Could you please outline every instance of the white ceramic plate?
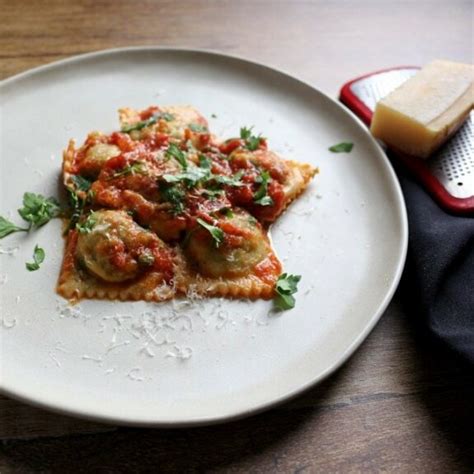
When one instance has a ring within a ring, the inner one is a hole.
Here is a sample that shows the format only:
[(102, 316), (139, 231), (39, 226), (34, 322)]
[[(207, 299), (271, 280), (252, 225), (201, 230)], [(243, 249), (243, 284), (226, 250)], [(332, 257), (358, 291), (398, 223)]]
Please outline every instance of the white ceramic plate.
[[(114, 423), (161, 426), (180, 426), (216, 422), (247, 415), (279, 403), (315, 384), (339, 367), (364, 340), (390, 301), (399, 280), (406, 254), (407, 228), (404, 203), (395, 174), (381, 149), (352, 114), (318, 90), (281, 72), (245, 60), (207, 52), (149, 48), (132, 48), (89, 54), (39, 68), (4, 81), (1, 87), (1, 152), (0, 213), (20, 222), (17, 212), (24, 190), (58, 196), (61, 152), (71, 136), (82, 142), (87, 132), (96, 129), (107, 131), (117, 128), (117, 109), (122, 106), (145, 107), (151, 104), (193, 104), (209, 118), (211, 129), (221, 136), (235, 136), (243, 125), (251, 126), (268, 137), (271, 148), (285, 156), (320, 166), (321, 171), (304, 195), (285, 214), (272, 229), (273, 242), (287, 272), (302, 274), (296, 309), (278, 314), (271, 313), (271, 302), (215, 300), (162, 304), (86, 301), (72, 308), (54, 292), (64, 244), (58, 219), (30, 235), (14, 234), (0, 241), (1, 351), (1, 388), (5, 394), (60, 412)], [(46, 250), (46, 261), (37, 273), (24, 270), (36, 243)], [(351, 154), (332, 154), (327, 147), (342, 141), (355, 142)]]

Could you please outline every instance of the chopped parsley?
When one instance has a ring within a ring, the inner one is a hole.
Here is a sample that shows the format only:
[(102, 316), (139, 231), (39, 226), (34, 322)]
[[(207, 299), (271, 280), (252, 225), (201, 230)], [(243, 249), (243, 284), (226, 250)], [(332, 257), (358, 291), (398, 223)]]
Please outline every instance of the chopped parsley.
[(273, 200), (268, 194), (268, 183), (272, 180), (268, 171), (264, 170), (260, 174), (255, 180), (256, 183), (261, 183), (254, 195), (254, 202), (262, 206), (270, 206), (274, 204)]
[(244, 140), (246, 140), (251, 137), (252, 133), (252, 129), (253, 127), (248, 128), (246, 127), (241, 127), (240, 130), (240, 138)]
[(219, 189), (203, 189), (202, 192), (203, 195), (207, 197), (211, 200), (215, 200), (218, 197), (223, 196), (224, 192), (223, 190)]
[(190, 123), (188, 126), (188, 128), (194, 132), (199, 133), (208, 133), (208, 130), (206, 126), (200, 124), (194, 123)]
[(159, 113), (153, 115), (149, 118), (145, 120), (136, 122), (131, 124), (127, 124), (122, 127), (121, 131), (125, 133), (129, 133), (136, 130), (140, 130), (154, 124), (159, 120), (162, 119), (169, 122), (174, 119), (174, 115), (167, 113)]
[(248, 223), (252, 225), (252, 226), (256, 226), (258, 222), (256, 218), (251, 215), (249, 215), (248, 218)]
[(55, 217), (59, 216), (61, 209), (57, 200), (51, 197), (47, 198), (39, 194), (30, 193), (26, 192), (23, 197), (23, 207), (17, 210), (22, 218), (30, 224), (30, 228), (35, 227), (37, 228), (45, 224)]
[(199, 218), (197, 218), (197, 222), (204, 228), (209, 232), (213, 239), (216, 247), (219, 247), (222, 242), (223, 242), (224, 238), (224, 234), (223, 230), (218, 227), (209, 224), (203, 220)]
[(184, 211), (184, 203), (186, 194), (184, 190), (178, 185), (170, 184), (160, 186), (161, 195), (164, 200), (168, 202), (172, 205), (172, 211), (175, 215), (180, 214)]
[(295, 305), (295, 299), (293, 295), (297, 292), (297, 287), (298, 283), (301, 279), (301, 275), (294, 275), (283, 273), (279, 277), (276, 283), (275, 289), (276, 293), (274, 299), (274, 304), (277, 309), (281, 310), (285, 310), (292, 309)]
[(226, 185), (236, 187), (242, 186), (245, 184), (240, 181), (245, 171), (241, 170), (232, 176), (216, 175), (212, 175), (212, 179), (216, 182), (222, 185)]
[(138, 260), (139, 264), (146, 266), (150, 266), (154, 264), (155, 260), (155, 258), (151, 250), (146, 248), (143, 252), (138, 255)]
[(261, 135), (256, 136), (252, 134), (252, 131), (253, 127), (248, 128), (243, 126), (240, 130), (240, 138), (245, 141), (245, 146), (248, 150), (253, 151), (257, 150), (260, 144), (262, 138)]
[(184, 172), (176, 174), (167, 174), (163, 175), (163, 179), (168, 183), (183, 183), (186, 187), (191, 188), (201, 184), (205, 185), (210, 184), (213, 191), (217, 191), (212, 187), (212, 183), (237, 187), (244, 185), (240, 180), (244, 172), (242, 170), (231, 176), (218, 175), (210, 172), (211, 162), (209, 159), (202, 155), (200, 157), (200, 167), (192, 166), (188, 166)]
[(234, 217), (234, 213), (232, 209), (228, 207), (226, 207), (220, 211), (225, 217), (230, 218)]
[(210, 170), (212, 166), (212, 162), (211, 159), (210, 159), (204, 155), (200, 154), (199, 157), (199, 166), (202, 168)]
[(91, 213), (87, 216), (86, 220), (82, 222), (77, 222), (76, 227), (80, 233), (86, 234), (91, 232), (94, 226), (96, 225), (97, 221), (97, 217), (95, 212), (91, 210)]
[(40, 268), (40, 264), (44, 261), (45, 257), (45, 253), (43, 249), (37, 245), (36, 245), (34, 249), (33, 256), (33, 262), (27, 262), (25, 265), (27, 270), (30, 271), (35, 271), (39, 269)]
[(182, 182), (188, 187), (194, 187), (200, 182), (207, 179), (210, 173), (208, 169), (197, 167), (189, 167), (184, 172), (175, 175), (167, 174), (163, 175), (163, 179), (168, 183), (177, 183)]
[(112, 176), (111, 178), (115, 178), (130, 175), (140, 174), (144, 174), (145, 170), (145, 163), (138, 161), (127, 165), (119, 171), (115, 172)]
[(5, 218), (1, 216), (0, 217), (0, 239), (14, 232), (26, 231), (30, 230), (27, 228), (22, 228), (17, 226), (13, 223)]
[(72, 175), (71, 179), (75, 186), (77, 190), (85, 192), (89, 190), (92, 184), (92, 182), (85, 178), (79, 175)]
[(171, 143), (166, 151), (166, 155), (167, 159), (174, 158), (177, 160), (184, 170), (186, 170), (188, 166), (186, 155), (176, 144), (172, 143)]
[(334, 153), (350, 153), (353, 148), (354, 144), (350, 142), (342, 142), (340, 143), (329, 147), (329, 151), (333, 152)]
[(71, 215), (68, 230), (75, 228), (82, 216), (86, 205), (93, 200), (93, 191), (89, 190), (84, 198), (81, 197), (76, 193), (70, 189), (67, 189), (69, 194), (69, 203), (71, 210)]

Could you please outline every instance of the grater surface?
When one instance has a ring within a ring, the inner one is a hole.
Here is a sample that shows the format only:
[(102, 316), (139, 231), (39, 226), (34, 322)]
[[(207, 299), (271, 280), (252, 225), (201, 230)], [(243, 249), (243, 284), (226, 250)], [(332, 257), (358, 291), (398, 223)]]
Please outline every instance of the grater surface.
[[(452, 196), (463, 199), (474, 195), (474, 115), (472, 111), (468, 119), (456, 134), (425, 163), (431, 172)], [(377, 102), (418, 72), (418, 68), (404, 68), (384, 72), (371, 76), (366, 77), (352, 83), (351, 92), (373, 112)]]

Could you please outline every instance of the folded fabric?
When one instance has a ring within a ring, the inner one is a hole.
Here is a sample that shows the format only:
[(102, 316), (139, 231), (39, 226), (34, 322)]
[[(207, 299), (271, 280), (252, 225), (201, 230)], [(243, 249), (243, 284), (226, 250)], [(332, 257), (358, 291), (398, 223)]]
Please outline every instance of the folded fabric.
[(409, 280), (409, 284), (405, 285), (404, 297), (411, 306), (415, 305), (423, 318), (424, 326), (427, 331), (474, 364), (474, 217), (462, 217), (451, 215), (439, 207), (421, 186), (397, 166), (397, 171), (405, 198), (407, 208), (409, 227), (409, 245), (407, 265), (404, 278)]

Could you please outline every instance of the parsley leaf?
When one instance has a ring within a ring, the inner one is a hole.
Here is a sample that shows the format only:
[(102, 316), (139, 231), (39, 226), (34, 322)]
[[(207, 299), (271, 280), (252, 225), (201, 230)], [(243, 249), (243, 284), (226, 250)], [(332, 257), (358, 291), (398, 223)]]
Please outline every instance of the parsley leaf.
[(167, 113), (159, 113), (153, 115), (149, 118), (145, 120), (136, 122), (131, 124), (127, 124), (122, 127), (121, 131), (125, 133), (129, 133), (136, 130), (140, 130), (151, 125), (155, 124), (158, 120), (163, 119), (168, 122), (174, 119), (174, 115)]
[(200, 154), (202, 155), (199, 155), (199, 166), (202, 168), (210, 170), (212, 166), (212, 162), (211, 159), (210, 159), (204, 155)]
[(280, 275), (276, 283), (275, 289), (276, 293), (274, 299), (274, 303), (277, 309), (281, 310), (285, 310), (292, 309), (295, 305), (295, 299), (293, 295), (297, 292), (297, 287), (298, 283), (301, 279), (301, 275), (293, 275), (285, 273)]
[(216, 175), (212, 175), (212, 179), (216, 182), (223, 185), (227, 185), (235, 187), (239, 187), (244, 185), (245, 184), (240, 181), (245, 171), (241, 170), (232, 176)]
[(91, 188), (92, 182), (85, 178), (79, 175), (72, 175), (71, 179), (75, 185), (77, 190), (82, 191), (87, 191)]
[(261, 137), (259, 136), (251, 136), (247, 141), (246, 147), (251, 151), (253, 151), (257, 150), (260, 144)]
[(119, 171), (114, 173), (111, 178), (116, 178), (118, 177), (137, 174), (137, 173), (144, 174), (145, 170), (145, 164), (142, 162), (137, 161), (137, 162), (132, 163), (127, 165)]
[(172, 157), (176, 159), (182, 167), (185, 171), (186, 170), (188, 165), (185, 154), (176, 144), (172, 143), (171, 143), (166, 151), (166, 155), (168, 159)]
[(194, 132), (201, 133), (207, 133), (208, 131), (207, 127), (203, 125), (195, 123), (190, 123), (188, 126), (188, 128)]
[(166, 121), (169, 122), (175, 119), (174, 115), (171, 114), (167, 112), (163, 112), (165, 113), (161, 113), (161, 118)]
[(80, 233), (86, 234), (91, 232), (93, 228), (97, 222), (97, 217), (94, 211), (90, 211), (92, 212), (87, 216), (86, 220), (81, 223), (79, 221), (76, 225), (76, 227)]
[(240, 138), (244, 140), (248, 140), (251, 136), (253, 127), (248, 128), (246, 127), (241, 127), (240, 130)]
[(192, 187), (197, 185), (201, 181), (206, 180), (209, 176), (209, 170), (207, 169), (196, 167), (187, 168), (185, 172), (174, 175), (168, 174), (163, 175), (164, 180), (169, 183), (173, 183), (184, 182), (188, 187)]
[(45, 253), (43, 249), (36, 245), (34, 249), (33, 258), (34, 262), (27, 262), (25, 265), (28, 271), (35, 271), (39, 269), (40, 268), (40, 264), (44, 261), (45, 257)]
[(61, 211), (59, 204), (56, 199), (52, 198), (53, 197), (47, 198), (39, 194), (30, 193), (26, 192), (23, 197), (23, 208), (18, 209), (18, 212), (24, 220), (30, 223), (30, 227), (40, 227), (59, 215)]
[(199, 218), (197, 218), (197, 222), (209, 232), (214, 240), (215, 246), (218, 247), (220, 246), (224, 239), (224, 234), (223, 230), (218, 227), (209, 224), (203, 220)]
[(81, 217), (85, 203), (85, 200), (81, 199), (73, 190), (67, 189), (69, 198), (69, 203), (72, 210), (70, 222), (68, 228), (68, 230), (73, 228)]
[(222, 211), (220, 211), (224, 216), (228, 218), (232, 218), (234, 217), (234, 213), (232, 209), (229, 207), (225, 208), (220, 210)]
[(74, 229), (82, 217), (86, 204), (92, 201), (93, 195), (93, 191), (89, 190), (84, 198), (80, 197), (77, 193), (70, 189), (67, 189), (69, 196), (69, 204), (72, 210), (69, 224), (67, 230)]
[(203, 195), (207, 197), (211, 200), (215, 200), (216, 198), (224, 195), (224, 191), (220, 189), (203, 189), (202, 192)]
[(267, 195), (257, 200), (255, 200), (255, 203), (260, 205), (263, 206), (272, 206), (274, 203), (273, 199), (269, 196)]
[(260, 174), (255, 180), (256, 183), (261, 183), (254, 195), (254, 202), (262, 206), (270, 206), (274, 204), (272, 198), (267, 194), (268, 190), (268, 183), (272, 180), (268, 171), (264, 170)]
[(138, 263), (144, 266), (149, 266), (153, 265), (155, 261), (155, 257), (150, 249), (144, 249), (138, 256)]
[(168, 183), (178, 183), (182, 182), (189, 188), (194, 187), (201, 183), (206, 183), (213, 182), (222, 185), (235, 186), (233, 187), (243, 186), (243, 184), (240, 180), (243, 174), (243, 171), (238, 171), (235, 175), (231, 176), (218, 175), (210, 173), (210, 169), (206, 167), (189, 167), (186, 171), (174, 175), (168, 174), (163, 175), (163, 179)]
[(0, 217), (0, 239), (12, 233), (22, 231), (28, 231), (28, 229), (26, 228), (21, 228), (17, 226), (13, 223), (5, 218), (1, 216)]
[(334, 153), (350, 153), (353, 148), (354, 144), (350, 142), (341, 142), (341, 143), (334, 145), (329, 148), (329, 152), (330, 151)]
[(240, 130), (240, 138), (245, 141), (245, 146), (248, 150), (253, 151), (257, 150), (260, 144), (261, 139), (262, 139), (261, 135), (255, 136), (257, 135), (252, 135), (252, 131), (253, 127), (248, 128), (243, 126)]
[(183, 189), (177, 185), (165, 185), (160, 187), (161, 195), (164, 200), (172, 204), (173, 208), (173, 214), (180, 214), (184, 211), (184, 207), (185, 193)]

